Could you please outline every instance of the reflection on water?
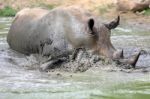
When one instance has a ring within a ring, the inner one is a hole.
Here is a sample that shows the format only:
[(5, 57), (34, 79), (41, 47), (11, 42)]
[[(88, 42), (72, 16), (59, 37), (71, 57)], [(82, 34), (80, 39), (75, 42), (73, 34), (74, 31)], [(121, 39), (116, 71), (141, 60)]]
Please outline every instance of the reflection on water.
[[(32, 64), (36, 63), (36, 59), (30, 56), (25, 56), (16, 52), (12, 51), (8, 46), (6, 40), (6, 36), (10, 25), (13, 18), (0, 18), (0, 99), (142, 99), (140, 98), (146, 99), (150, 99), (150, 73), (136, 73), (114, 72), (100, 71), (96, 69), (91, 69), (86, 72), (82, 73), (76, 73), (58, 72), (60, 73), (52, 72), (48, 74), (41, 72), (35, 69), (31, 70), (26, 69), (26, 66)], [(148, 53), (150, 49), (149, 41), (150, 43), (150, 34), (146, 32), (142, 32), (146, 34), (139, 35), (141, 34), (136, 31), (133, 31), (131, 29), (125, 30), (120, 28), (113, 31), (112, 41), (116, 47), (125, 49), (125, 53), (131, 54), (133, 51), (137, 51), (133, 47), (137, 47), (141, 49), (145, 49)], [(144, 54), (140, 59), (138, 65), (141, 66), (150, 66), (150, 58)], [(133, 32), (131, 34), (129, 30)]]

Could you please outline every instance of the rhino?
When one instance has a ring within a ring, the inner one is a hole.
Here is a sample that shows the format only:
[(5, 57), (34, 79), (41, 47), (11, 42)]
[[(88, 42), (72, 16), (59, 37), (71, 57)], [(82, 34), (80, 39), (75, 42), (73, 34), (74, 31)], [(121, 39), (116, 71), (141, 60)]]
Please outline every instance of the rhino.
[(111, 37), (111, 30), (115, 28), (119, 25), (120, 20), (120, 16), (108, 23), (102, 23), (98, 16), (95, 15), (90, 12), (77, 7), (60, 7), (49, 11), (49, 10), (44, 9), (40, 8), (26, 8), (18, 12), (15, 17), (10, 28), (9, 32), (7, 36), (7, 41), (11, 49), (27, 55), (35, 53), (39, 54), (43, 56), (49, 56), (54, 57), (51, 59), (58, 59), (63, 56), (67, 56), (71, 54), (72, 54), (72, 59), (75, 59), (76, 56), (79, 51), (79, 49), (83, 49), (90, 50), (95, 54), (100, 56), (104, 56), (111, 59), (116, 60), (117, 60), (122, 63), (133, 65), (133, 67), (134, 67), (140, 55), (140, 52), (134, 55), (134, 57), (131, 57), (127, 59), (123, 57), (123, 50), (120, 51), (115, 49), (111, 42), (110, 35)]

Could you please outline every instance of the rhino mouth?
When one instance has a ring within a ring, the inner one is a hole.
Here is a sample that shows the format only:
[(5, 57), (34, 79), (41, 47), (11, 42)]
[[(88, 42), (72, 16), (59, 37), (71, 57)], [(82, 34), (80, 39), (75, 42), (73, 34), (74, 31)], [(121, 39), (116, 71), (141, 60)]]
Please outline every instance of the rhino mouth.
[(119, 62), (119, 64), (128, 64), (131, 65), (134, 69), (136, 65), (136, 63), (137, 63), (139, 58), (141, 54), (141, 51), (137, 52), (130, 56), (131, 57), (125, 58), (124, 55), (123, 50), (114, 50), (114, 52), (110, 55), (108, 55), (108, 53), (103, 54), (105, 53), (102, 54), (108, 58), (110, 58), (115, 61)]
[(119, 51), (118, 51), (113, 54), (114, 56), (114, 58), (113, 59), (118, 61), (120, 63), (124, 64), (128, 64), (132, 66), (134, 69), (136, 65), (136, 63), (137, 63), (139, 58), (141, 54), (141, 51), (139, 51), (135, 53), (129, 57), (128, 58), (124, 58), (123, 51), (123, 50)]
[(106, 50), (103, 49), (104, 51), (101, 50), (99, 53), (99, 55), (105, 56), (105, 57), (115, 61), (119, 62), (119, 64), (128, 64), (132, 66), (134, 69), (136, 65), (136, 63), (137, 63), (139, 58), (141, 54), (141, 51), (135, 53), (131, 56), (126, 58), (125, 59), (123, 50), (117, 50), (113, 49), (109, 50), (104, 49)]

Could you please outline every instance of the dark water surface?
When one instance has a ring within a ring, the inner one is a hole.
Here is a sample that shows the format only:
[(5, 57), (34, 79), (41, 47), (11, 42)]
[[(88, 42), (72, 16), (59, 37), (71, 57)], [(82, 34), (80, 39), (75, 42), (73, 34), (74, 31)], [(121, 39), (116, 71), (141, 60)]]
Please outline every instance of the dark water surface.
[[(96, 69), (91, 69), (83, 73), (54, 72), (47, 74), (38, 70), (25, 68), (29, 65), (36, 63), (36, 59), (31, 56), (25, 56), (16, 52), (12, 51), (9, 47), (6, 41), (6, 36), (8, 32), (9, 27), (12, 21), (12, 18), (0, 18), (0, 99), (150, 99), (150, 73), (148, 72), (144, 73), (138, 72), (127, 73), (119, 71), (116, 72), (100, 71)], [(150, 31), (146, 30), (139, 30), (139, 28), (135, 28), (125, 27), (121, 25), (121, 26), (114, 30), (112, 34), (112, 41), (114, 45), (118, 48), (123, 48), (126, 56), (128, 56), (137, 51), (141, 49), (146, 50), (146, 54), (143, 54), (140, 58), (137, 64), (138, 67), (150, 67)]]

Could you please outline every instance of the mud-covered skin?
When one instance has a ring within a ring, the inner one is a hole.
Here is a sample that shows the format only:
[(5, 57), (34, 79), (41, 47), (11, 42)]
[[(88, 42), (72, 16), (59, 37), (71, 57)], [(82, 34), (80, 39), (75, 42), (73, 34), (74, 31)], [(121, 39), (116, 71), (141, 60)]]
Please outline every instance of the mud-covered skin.
[[(80, 48), (88, 49), (93, 51), (95, 54), (104, 56), (108, 58), (115, 59), (119, 59), (123, 57), (123, 53), (119, 51), (116, 50), (112, 44), (110, 39), (111, 33), (111, 29), (112, 29), (116, 28), (119, 24), (120, 18), (119, 16), (113, 21), (107, 24), (101, 23), (101, 21), (94, 15), (89, 12), (79, 8), (73, 7), (69, 7), (65, 8), (57, 8), (50, 11), (38, 8), (28, 9), (24, 9), (17, 13), (17, 14), (11, 26), (7, 37), (7, 41), (9, 45), (12, 49), (22, 53), (24, 54), (28, 54), (37, 53), (42, 55), (43, 56), (50, 56), (54, 61), (57, 57), (58, 61), (61, 57), (68, 56), (74, 49), (76, 50)], [(131, 63), (128, 59), (121, 59), (122, 64), (123, 63), (132, 64), (136, 64), (138, 57), (135, 57), (135, 59), (131, 59)], [(55, 62), (51, 62), (49, 63), (55, 64)], [(138, 56), (139, 54), (135, 55)]]
[[(43, 55), (52, 55), (61, 54), (65, 52), (67, 50), (71, 50), (74, 48), (81, 48), (85, 47), (85, 48), (97, 50), (102, 49), (104, 49), (100, 51), (107, 57), (112, 57), (113, 52), (109, 52), (111, 53), (110, 55), (107, 49), (109, 46), (109, 49), (114, 51), (114, 47), (112, 45), (110, 41), (110, 32), (100, 21), (96, 20), (96, 17), (89, 13), (78, 8), (70, 7), (72, 8), (58, 8), (51, 11), (49, 11), (37, 8), (31, 9), (25, 9), (19, 12), (18, 13), (15, 18), (8, 34), (7, 40), (11, 48), (25, 54), (37, 53), (41, 53)], [(101, 48), (100, 48), (96, 45), (98, 40), (97, 36), (101, 36), (101, 40), (105, 40), (101, 43), (103, 44)], [(94, 24), (90, 26), (90, 18), (93, 22), (94, 19)], [(93, 26), (95, 28), (96, 32), (92, 30)], [(104, 46), (106, 45), (106, 48), (102, 47)], [(103, 50), (107, 50), (104, 53)], [(37, 11), (40, 13), (35, 13)], [(91, 33), (95, 33), (94, 35)], [(102, 32), (101, 34), (99, 33)]]

